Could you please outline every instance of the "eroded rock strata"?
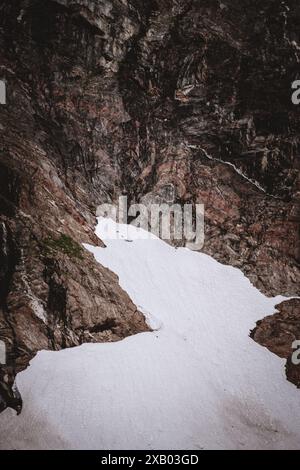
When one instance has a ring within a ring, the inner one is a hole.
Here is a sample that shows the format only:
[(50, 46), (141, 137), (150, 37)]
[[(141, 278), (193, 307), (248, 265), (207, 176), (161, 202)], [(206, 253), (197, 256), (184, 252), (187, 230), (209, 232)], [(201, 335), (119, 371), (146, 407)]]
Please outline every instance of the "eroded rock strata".
[[(170, 186), (176, 203), (203, 203), (206, 207), (206, 238), (204, 251), (220, 261), (240, 268), (258, 288), (268, 295), (281, 294), (291, 296), (299, 294), (299, 108), (291, 103), (291, 82), (299, 77), (300, 37), (300, 9), (297, 1), (257, 0), (166, 0), (158, 2), (147, 0), (1, 0), (0, 8), (0, 74), (7, 84), (7, 104), (0, 107), (0, 240), (0, 338), (7, 344), (8, 362), (1, 370), (2, 406), (20, 406), (20, 400), (11, 387), (16, 373), (23, 370), (38, 349), (56, 349), (78, 345), (85, 341), (114, 341), (147, 329), (144, 319), (118, 284), (116, 276), (100, 266), (81, 247), (81, 243), (98, 243), (94, 233), (96, 207), (100, 203), (114, 201), (125, 191), (132, 202), (166, 201)], [(286, 319), (295, 337), (298, 326)], [(273, 320), (276, 324), (282, 320), (282, 311)]]

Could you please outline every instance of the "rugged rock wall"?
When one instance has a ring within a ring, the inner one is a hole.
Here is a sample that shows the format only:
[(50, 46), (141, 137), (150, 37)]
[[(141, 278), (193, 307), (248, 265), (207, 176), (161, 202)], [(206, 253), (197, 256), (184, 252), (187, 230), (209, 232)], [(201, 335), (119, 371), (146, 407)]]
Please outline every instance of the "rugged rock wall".
[(7, 403), (14, 405), (11, 386), (15, 373), (26, 367), (30, 358), (41, 348), (60, 348), (79, 344), (83, 341), (116, 340), (146, 329), (144, 319), (119, 286), (115, 276), (97, 264), (79, 245), (83, 242), (97, 243), (93, 234), (95, 209), (98, 203), (116, 200), (120, 192), (126, 192), (132, 201), (166, 200), (171, 186), (175, 202), (204, 203), (206, 207), (206, 240), (204, 251), (221, 261), (241, 268), (254, 284), (267, 294), (297, 295), (299, 290), (299, 109), (291, 103), (291, 82), (299, 77), (300, 37), (300, 11), (297, 1), (259, 0), (161, 0), (1, 0), (0, 5), (0, 76), (7, 81), (7, 106), (0, 106), (0, 203), (1, 207), (0, 232), (0, 336), (8, 345), (8, 366), (2, 369), (1, 389)]
[[(119, 286), (117, 277), (97, 264), (91, 255), (81, 248), (81, 242), (98, 244), (94, 233), (96, 204), (114, 192), (118, 186), (116, 167), (114, 160), (114, 134), (118, 134), (120, 124), (129, 118), (122, 106), (122, 99), (115, 91), (117, 84), (114, 72), (103, 73), (101, 57), (109, 53), (109, 47), (120, 61), (128, 34), (133, 34), (135, 28), (128, 23), (131, 33), (123, 30), (123, 15), (125, 7), (110, 16), (111, 8), (107, 5), (107, 27), (114, 28), (113, 37), (102, 39), (101, 24), (89, 22), (78, 8), (70, 9), (56, 2), (13, 2), (0, 2), (1, 34), (1, 72), (7, 83), (7, 105), (1, 107), (0, 203), (1, 207), (0, 236), (1, 240), (0, 261), (0, 334), (7, 347), (7, 366), (1, 368), (0, 387), (3, 408), (8, 405), (18, 408), (20, 401), (11, 388), (16, 373), (26, 367), (33, 356), (40, 349), (56, 349), (74, 346), (86, 341), (114, 341), (148, 329), (142, 316)], [(117, 38), (118, 21), (120, 39)]]
[(280, 293), (289, 295), (298, 293), (299, 229), (299, 109), (291, 104), (291, 83), (299, 73), (298, 44), (299, 8), (295, 2), (264, 1), (198, 1), (187, 2), (160, 2), (152, 11), (140, 35), (132, 40), (132, 45), (120, 71), (120, 86), (123, 92), (126, 109), (132, 118), (127, 124), (129, 142), (123, 152), (124, 167), (129, 170), (123, 174), (124, 186), (132, 188), (132, 196), (143, 194), (159, 195), (170, 182), (175, 186), (175, 202), (200, 202), (206, 205), (206, 238), (205, 251), (220, 260), (243, 269), (255, 285), (268, 294)]

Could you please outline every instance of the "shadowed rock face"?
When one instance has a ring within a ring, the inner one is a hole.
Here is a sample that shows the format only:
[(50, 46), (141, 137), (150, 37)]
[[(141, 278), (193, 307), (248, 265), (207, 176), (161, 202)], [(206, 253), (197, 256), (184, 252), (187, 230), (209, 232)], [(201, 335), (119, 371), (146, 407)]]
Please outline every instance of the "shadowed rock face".
[(85, 341), (113, 341), (147, 329), (144, 319), (118, 284), (116, 276), (100, 266), (81, 247), (82, 242), (98, 244), (93, 233), (97, 203), (115, 201), (120, 193), (126, 191), (131, 201), (164, 201), (170, 185), (174, 190), (174, 203), (204, 203), (206, 207), (206, 239), (204, 251), (220, 261), (240, 268), (259, 289), (268, 294), (297, 295), (299, 291), (299, 108), (291, 104), (291, 83), (299, 77), (300, 11), (297, 1), (211, 0), (166, 0), (158, 2), (147, 0), (44, 0), (1, 0), (0, 5), (0, 77), (7, 81), (7, 105), (0, 107), (0, 241), (0, 336), (7, 344), (8, 360), (0, 381), (13, 400), (12, 384), (15, 373), (22, 370), (39, 349), (56, 349), (78, 345)]

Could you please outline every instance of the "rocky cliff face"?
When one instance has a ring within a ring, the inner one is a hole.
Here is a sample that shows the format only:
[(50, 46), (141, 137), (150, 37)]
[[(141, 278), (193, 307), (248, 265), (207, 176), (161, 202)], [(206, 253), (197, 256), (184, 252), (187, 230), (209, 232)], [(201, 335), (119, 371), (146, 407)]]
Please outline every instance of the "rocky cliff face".
[(159, 2), (147, 0), (1, 0), (0, 5), (0, 74), (7, 84), (7, 105), (0, 107), (0, 205), (1, 209), (0, 230), (0, 333), (8, 348), (8, 365), (1, 369), (1, 388), (5, 403), (17, 407), (20, 402), (11, 388), (15, 373), (23, 369), (38, 349), (70, 347), (86, 341), (116, 340), (147, 329), (143, 317), (120, 288), (114, 275), (98, 265), (81, 247), (81, 242), (98, 243), (93, 234), (96, 204), (115, 200), (124, 190), (132, 202), (166, 200), (170, 186), (176, 203), (201, 203), (206, 205), (206, 239), (204, 251), (221, 261), (240, 268), (258, 288), (269, 295), (281, 294), (290, 296), (299, 294), (299, 109), (291, 103), (291, 82), (299, 78), (300, 10), (297, 1), (258, 0), (164, 0)]
[(272, 352), (282, 358), (287, 359), (286, 368), (286, 373), (288, 380), (295, 384), (300, 389), (300, 368), (293, 359), (294, 352), (298, 359), (298, 351), (293, 348), (293, 344), (299, 340), (300, 336), (300, 298), (287, 301), (277, 306), (278, 311), (275, 315), (267, 317), (263, 321), (259, 321), (256, 328), (251, 332), (251, 336), (255, 341), (269, 349)]

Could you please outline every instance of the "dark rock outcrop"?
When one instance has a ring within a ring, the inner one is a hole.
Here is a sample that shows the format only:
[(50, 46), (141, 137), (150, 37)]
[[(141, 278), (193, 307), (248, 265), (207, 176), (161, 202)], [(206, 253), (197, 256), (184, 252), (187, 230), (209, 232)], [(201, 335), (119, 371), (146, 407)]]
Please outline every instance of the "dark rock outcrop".
[(100, 266), (81, 247), (82, 242), (99, 243), (93, 234), (96, 204), (115, 200), (125, 190), (131, 201), (151, 201), (158, 196), (163, 200), (168, 186), (174, 188), (174, 202), (206, 205), (206, 239), (204, 251), (220, 261), (240, 268), (258, 288), (267, 294), (298, 295), (299, 289), (299, 109), (291, 103), (291, 83), (299, 77), (300, 11), (297, 1), (257, 0), (162, 0), (0, 0), (0, 77), (7, 82), (7, 105), (0, 107), (0, 338), (7, 344), (8, 362), (2, 369), (2, 385), (9, 388), (13, 400), (13, 378), (41, 348), (59, 349), (90, 341), (116, 340), (147, 329), (143, 317), (120, 288), (116, 276)]
[[(0, 2), (1, 16), (1, 73), (7, 84), (7, 105), (1, 107), (0, 201), (1, 213), (0, 235), (1, 239), (0, 294), (0, 338), (5, 342), (7, 351), (7, 364), (1, 368), (1, 382), (2, 408), (8, 405), (17, 409), (20, 405), (20, 399), (13, 388), (15, 374), (25, 368), (39, 349), (57, 349), (79, 345), (84, 342), (115, 341), (148, 329), (143, 316), (119, 286), (117, 276), (100, 266), (87, 251), (82, 248), (82, 243), (98, 244), (99, 240), (94, 234), (96, 204), (112, 194), (116, 187), (113, 155), (109, 156), (104, 142), (114, 145), (105, 133), (110, 125), (112, 132), (117, 132), (118, 126), (128, 118), (122, 107), (122, 99), (114, 95), (114, 80), (106, 79), (111, 88), (105, 92), (105, 80), (102, 76), (99, 51), (106, 47), (99, 27), (90, 23), (81, 12), (54, 2), (13, 2)], [(113, 45), (118, 49), (126, 38), (121, 37), (120, 44)], [(122, 10), (116, 15), (122, 19)], [(120, 37), (123, 26), (120, 20)], [(108, 106), (105, 116), (104, 103)], [(107, 100), (100, 98), (103, 92)]]
[(268, 317), (257, 323), (257, 327), (251, 332), (251, 337), (258, 343), (264, 346), (279, 357), (287, 359), (286, 368), (287, 378), (299, 388), (300, 388), (300, 368), (298, 364), (294, 363), (293, 358), (295, 351), (292, 345), (300, 339), (300, 299), (291, 299), (277, 306), (278, 312), (274, 315)]

